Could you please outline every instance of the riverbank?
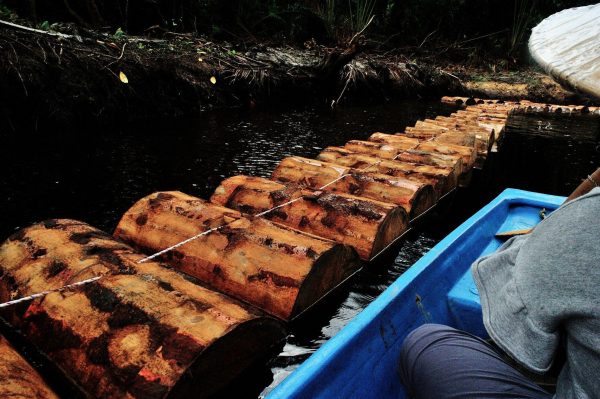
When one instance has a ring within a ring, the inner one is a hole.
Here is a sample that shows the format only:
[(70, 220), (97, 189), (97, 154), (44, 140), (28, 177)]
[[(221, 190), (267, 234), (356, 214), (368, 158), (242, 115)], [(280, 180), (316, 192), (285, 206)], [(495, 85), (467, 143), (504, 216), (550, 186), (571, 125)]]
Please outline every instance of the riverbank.
[(289, 46), (235, 45), (189, 34), (177, 34), (162, 30), (152, 31), (145, 37), (130, 36), (117, 32), (111, 35), (82, 29), (72, 25), (63, 25), (53, 31), (31, 31), (24, 27), (0, 25), (0, 125), (12, 129), (24, 124), (30, 127), (45, 122), (74, 123), (92, 118), (102, 125), (163, 116), (174, 117), (192, 114), (215, 107), (256, 107), (287, 104), (308, 104), (326, 107), (347, 103), (375, 103), (404, 98), (433, 98), (445, 95), (471, 95), (509, 99), (518, 98), (558, 103), (569, 103), (586, 101), (566, 91), (543, 74), (528, 67), (515, 71), (496, 73), (491, 69), (474, 69), (470, 67), (406, 55), (396, 52), (379, 52), (363, 47), (358, 40), (344, 48), (329, 48), (308, 41), (303, 48)]

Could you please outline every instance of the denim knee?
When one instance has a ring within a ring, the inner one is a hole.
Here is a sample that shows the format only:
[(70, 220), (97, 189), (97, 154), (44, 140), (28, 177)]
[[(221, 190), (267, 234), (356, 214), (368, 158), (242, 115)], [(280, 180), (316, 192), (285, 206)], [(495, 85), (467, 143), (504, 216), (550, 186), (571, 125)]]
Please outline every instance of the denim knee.
[(410, 371), (413, 370), (419, 354), (433, 341), (439, 339), (440, 333), (446, 333), (455, 329), (444, 325), (436, 324), (424, 324), (409, 333), (404, 340), (401, 348), (399, 362), (399, 371), (401, 379), (405, 386), (410, 386)]

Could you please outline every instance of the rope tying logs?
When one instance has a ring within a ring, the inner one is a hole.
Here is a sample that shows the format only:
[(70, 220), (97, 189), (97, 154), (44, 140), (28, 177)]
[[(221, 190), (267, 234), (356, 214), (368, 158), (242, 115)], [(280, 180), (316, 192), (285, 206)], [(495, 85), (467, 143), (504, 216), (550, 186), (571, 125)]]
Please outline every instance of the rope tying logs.
[[(62, 292), (86, 285), (97, 281), (111, 274), (110, 273), (84, 280), (71, 284), (65, 285), (56, 289), (48, 290), (9, 301), (0, 304), (0, 309), (5, 308), (42, 297), (52, 293)], [(186, 239), (137, 261), (138, 264), (145, 263), (163, 255), (189, 243), (226, 227), (230, 223), (223, 224), (206, 230)], [(272, 212), (307, 197), (303, 195), (287, 202), (276, 206), (253, 216), (256, 217), (263, 217)], [(324, 189), (333, 184), (343, 179), (349, 175), (345, 173), (328, 183), (318, 188), (319, 191)], [(364, 172), (372, 167), (376, 166), (382, 162), (382, 159), (358, 170)], [(398, 157), (397, 155), (394, 159)]]

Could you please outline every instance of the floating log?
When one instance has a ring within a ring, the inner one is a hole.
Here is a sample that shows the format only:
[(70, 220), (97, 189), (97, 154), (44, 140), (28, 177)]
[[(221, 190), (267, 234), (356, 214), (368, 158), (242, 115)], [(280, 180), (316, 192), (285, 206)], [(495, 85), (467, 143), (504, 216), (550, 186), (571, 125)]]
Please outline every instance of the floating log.
[(414, 149), (417, 150), (427, 151), (445, 155), (449, 155), (460, 156), (462, 159), (464, 168), (467, 172), (474, 166), (477, 158), (477, 151), (473, 148), (436, 142), (423, 142)]
[[(460, 155), (463, 160), (463, 164), (470, 169), (474, 165), (477, 158), (477, 151), (473, 148), (450, 144), (440, 143), (436, 141), (422, 141), (415, 139), (413, 139), (399, 135), (379, 133), (374, 133), (368, 140), (385, 145), (390, 145), (396, 148), (408, 147), (409, 146), (403, 143), (413, 142), (418, 143), (414, 146), (406, 149), (412, 149), (436, 152), (447, 155)], [(351, 148), (345, 147), (351, 150)]]
[(10, 344), (3, 336), (0, 336), (0, 397), (4, 398), (25, 399), (39, 398), (40, 399), (58, 399), (58, 397), (48, 386), (37, 372)]
[(410, 149), (406, 150), (404, 146), (399, 146), (395, 144), (379, 143), (375, 143), (367, 141), (358, 141), (354, 140), (347, 143), (343, 148), (353, 153), (357, 153), (384, 159), (392, 160), (396, 160), (433, 166), (438, 167), (450, 167), (456, 170), (460, 175), (468, 171), (469, 168), (464, 164), (461, 155), (451, 154), (444, 154), (437, 151), (430, 151)]
[(101, 398), (128, 397), (136, 398), (209, 397), (227, 385), (244, 370), (279, 348), (285, 332), (279, 322), (221, 294), (189, 281), (178, 273), (156, 262), (137, 263), (143, 258), (126, 245), (90, 226), (73, 220), (50, 220), (17, 232), (0, 247), (0, 297), (5, 300), (59, 287), (95, 276), (104, 276), (99, 280), (75, 289), (49, 294), (40, 299), (4, 310), (3, 315), (83, 389), (88, 396)]
[(463, 146), (474, 148), (477, 152), (479, 156), (485, 157), (489, 151), (493, 143), (493, 134), (489, 134), (486, 136), (475, 133), (469, 133), (458, 130), (424, 130), (426, 129), (418, 130), (417, 129), (402, 134), (406, 136), (422, 140), (423, 141), (430, 141)]
[(328, 162), (356, 169), (363, 169), (367, 167), (374, 172), (407, 179), (412, 181), (430, 184), (433, 186), (438, 198), (451, 191), (457, 187), (458, 176), (455, 170), (451, 168), (439, 168), (428, 165), (419, 165), (401, 161), (380, 159), (366, 155), (353, 153), (341, 147), (328, 147), (318, 155), (317, 159), (321, 161)]
[[(244, 176), (235, 176), (221, 182), (211, 198), (211, 202), (252, 215), (280, 206), (279, 208), (263, 216), (268, 219), (325, 238), (353, 246), (364, 260), (371, 259), (408, 229), (409, 220), (404, 208), (391, 204), (341, 193), (318, 192), (304, 188), (298, 185), (284, 185), (264, 178)], [(283, 206), (282, 205), (293, 200), (295, 201)]]
[(351, 140), (344, 145), (344, 148), (352, 152), (361, 153), (385, 159), (393, 159), (400, 153), (404, 151), (416, 148), (419, 145), (420, 141), (416, 139), (411, 139), (407, 138), (407, 140), (395, 142), (396, 143), (380, 143), (368, 141)]
[(225, 225), (220, 229), (167, 253), (163, 256), (173, 267), (202, 281), (220, 291), (251, 304), (281, 319), (288, 320), (303, 312), (358, 270), (360, 266), (360, 261), (354, 249), (350, 247), (258, 218), (250, 220), (237, 212), (179, 192), (154, 193), (142, 199), (126, 212), (115, 231), (115, 236), (147, 252), (156, 252), (189, 238), (207, 229)]
[[(411, 220), (418, 216), (435, 204), (435, 193), (433, 188), (430, 184), (420, 183), (401, 178), (375, 173), (366, 172), (316, 160), (298, 157), (288, 157), (281, 161), (273, 173), (272, 178), (283, 183), (293, 183), (300, 184), (313, 189), (340, 192), (373, 199), (379, 201), (391, 203), (401, 206), (406, 210)], [(340, 179), (341, 175), (346, 177)]]

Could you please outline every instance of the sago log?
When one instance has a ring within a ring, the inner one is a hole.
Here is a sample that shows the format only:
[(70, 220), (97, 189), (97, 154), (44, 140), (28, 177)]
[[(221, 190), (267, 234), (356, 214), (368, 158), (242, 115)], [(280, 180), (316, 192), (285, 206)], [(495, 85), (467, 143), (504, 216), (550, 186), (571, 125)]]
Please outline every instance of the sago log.
[(211, 202), (252, 215), (277, 207), (277, 209), (265, 214), (263, 217), (308, 233), (353, 246), (364, 260), (368, 260), (377, 254), (408, 229), (408, 216), (404, 208), (391, 204), (346, 194), (311, 190), (294, 184), (284, 185), (264, 178), (245, 176), (234, 176), (223, 181), (211, 197)]
[(103, 276), (99, 280), (77, 288), (49, 294), (44, 297), (4, 310), (2, 314), (91, 397), (108, 398), (160, 398), (209, 397), (227, 385), (245, 369), (268, 356), (277, 348), (285, 335), (280, 322), (224, 295), (194, 283), (166, 266), (153, 261), (138, 263), (143, 257), (129, 246), (86, 224), (71, 220), (60, 219), (47, 221), (22, 230), (11, 237), (0, 248), (0, 296), (3, 301), (59, 287), (96, 276)]
[(436, 197), (433, 187), (429, 184), (416, 182), (405, 179), (377, 173), (371, 173), (321, 161), (298, 157), (288, 157), (281, 161), (273, 173), (272, 178), (283, 183), (294, 183), (303, 185), (312, 189), (339, 192), (395, 204), (403, 207), (407, 212), (411, 220), (420, 215), (435, 204)]
[(164, 192), (150, 195), (140, 200), (125, 213), (115, 231), (114, 236), (148, 253), (156, 252), (180, 242), (211, 228), (224, 226), (209, 234), (201, 237), (165, 254), (164, 260), (178, 270), (195, 277), (218, 290), (253, 305), (278, 318), (288, 320), (303, 312), (344, 281), (360, 268), (360, 260), (352, 247), (344, 245), (259, 218), (248, 219), (238, 212), (179, 192)]
[(451, 168), (440, 168), (429, 165), (421, 165), (401, 161), (393, 160), (380, 159), (366, 155), (353, 153), (341, 147), (326, 147), (317, 157), (318, 160), (336, 164), (360, 170), (369, 167), (369, 170), (378, 173), (407, 179), (415, 182), (431, 184), (435, 191), (437, 199), (457, 187), (458, 176), (455, 170)]

